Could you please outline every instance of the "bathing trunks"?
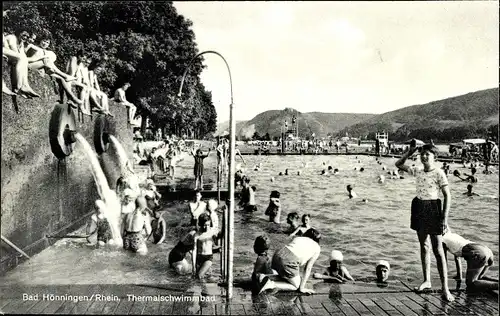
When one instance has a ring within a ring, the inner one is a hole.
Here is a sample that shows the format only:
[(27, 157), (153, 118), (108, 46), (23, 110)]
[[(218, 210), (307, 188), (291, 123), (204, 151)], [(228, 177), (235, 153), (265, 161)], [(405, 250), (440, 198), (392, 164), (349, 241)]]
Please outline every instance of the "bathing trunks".
[(272, 259), (271, 268), (277, 271), (280, 276), (290, 279), (300, 275), (300, 265), (299, 260), (296, 255), (291, 252), (287, 247), (284, 247), (279, 250), (273, 255)]
[(420, 200), (417, 196), (412, 200), (411, 209), (411, 223), (410, 228), (418, 232), (425, 233), (431, 235), (442, 235), (444, 231), (444, 213), (440, 199), (434, 200)]
[(126, 231), (123, 238), (123, 248), (126, 250), (131, 250), (135, 252), (137, 252), (141, 247), (145, 246), (145, 241), (143, 236), (141, 232), (130, 232)]
[(201, 267), (204, 263), (208, 261), (212, 261), (213, 259), (213, 254), (208, 255), (198, 254), (197, 257), (196, 263), (198, 267)]
[(110, 240), (112, 239), (111, 229), (108, 221), (105, 217), (104, 219), (98, 219), (96, 225), (97, 223), (97, 239), (98, 241), (102, 241), (106, 243)]
[(485, 266), (489, 266), (493, 265), (493, 254), (491, 250), (487, 247), (476, 243), (470, 243), (462, 248), (462, 255), (467, 263), (467, 269), (477, 269), (481, 268)]

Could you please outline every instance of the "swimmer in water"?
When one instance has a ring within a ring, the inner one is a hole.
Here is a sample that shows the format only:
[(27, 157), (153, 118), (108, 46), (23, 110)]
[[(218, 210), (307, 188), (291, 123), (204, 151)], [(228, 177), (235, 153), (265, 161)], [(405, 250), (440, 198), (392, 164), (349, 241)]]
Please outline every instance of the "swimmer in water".
[(148, 237), (152, 232), (150, 215), (146, 212), (147, 204), (146, 200), (142, 195), (135, 200), (136, 208), (134, 211), (125, 215), (123, 231), (123, 248), (143, 255), (147, 254), (148, 251), (144, 234)]
[(333, 172), (333, 175), (335, 175), (339, 173), (339, 169), (337, 168), (335, 168)]
[(296, 236), (302, 236), (305, 232), (311, 228), (310, 221), (311, 221), (310, 216), (309, 214), (304, 214), (302, 217), (302, 225), (297, 228), (294, 232), (290, 234), (291, 237)]
[(301, 170), (298, 170), (297, 173), (298, 176), (302, 175), (301, 174)]
[(359, 171), (362, 172), (365, 170), (362, 166)]
[(331, 281), (338, 283), (342, 283), (348, 281), (354, 281), (354, 278), (350, 274), (346, 267), (343, 264), (343, 254), (337, 250), (332, 250), (330, 258), (330, 266), (325, 270), (323, 274), (318, 273), (314, 273), (313, 277), (317, 279), (321, 279)]
[(285, 171), (285, 175), (289, 175), (288, 170), (287, 168)]
[(463, 175), (467, 176), (466, 181), (470, 182), (471, 183), (477, 183), (478, 181), (477, 177), (475, 175), (477, 171), (478, 170), (474, 167), (472, 167), (471, 170), (471, 174), (465, 174)]
[(390, 265), (388, 261), (384, 260), (381, 260), (377, 262), (376, 269), (376, 278), (377, 283), (387, 283), (390, 273)]
[(269, 222), (273, 222), (279, 224), (280, 222), (281, 209), (280, 198), (280, 192), (275, 190), (273, 190), (270, 195), (270, 201), (268, 206), (265, 212), (265, 215), (269, 216)]
[[(294, 212), (287, 214), (287, 223), (290, 227), (289, 232), (292, 233), (296, 231), (296, 230), (299, 226), (299, 222), (300, 218), (298, 214), (299, 213)], [(297, 234), (296, 232), (296, 236), (300, 236), (302, 232), (298, 232)]]
[(475, 196), (480, 196), (480, 195), (474, 192), (472, 192), (473, 186), (472, 184), (468, 184), (467, 187), (467, 192), (463, 193), (463, 195), (466, 195), (470, 197)]
[(90, 244), (89, 237), (97, 232), (97, 244), (102, 247), (108, 243), (113, 244), (114, 242), (112, 238), (111, 228), (109, 223), (105, 215), (106, 211), (106, 207), (105, 203), (101, 200), (96, 200), (95, 204), (96, 208), (96, 213), (91, 216), (91, 220), (87, 228), (87, 240)]
[(351, 185), (347, 185), (347, 188), (349, 199), (352, 199), (357, 197), (357, 195), (353, 190), (353, 186)]
[(321, 175), (326, 175), (324, 176), (328, 175), (328, 173), (324, 168), (321, 173)]
[(378, 183), (382, 183), (381, 184), (385, 182), (385, 176), (381, 175), (380, 175), (378, 177)]
[(203, 213), (198, 219), (198, 226), (199, 228), (194, 236), (194, 245), (192, 259), (192, 275), (200, 279), (204, 278), (212, 265), (213, 259), (213, 249), (214, 239), (217, 238), (217, 235), (213, 229), (211, 229), (211, 222), (210, 217), (207, 213)]

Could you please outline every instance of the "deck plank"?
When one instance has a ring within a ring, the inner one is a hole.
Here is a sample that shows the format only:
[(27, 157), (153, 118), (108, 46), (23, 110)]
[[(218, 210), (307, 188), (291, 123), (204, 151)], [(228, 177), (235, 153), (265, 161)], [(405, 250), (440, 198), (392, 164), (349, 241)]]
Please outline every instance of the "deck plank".
[(142, 313), (145, 307), (145, 303), (147, 302), (141, 301), (134, 301), (134, 303), (130, 309), (128, 313), (130, 315), (142, 315)]
[(359, 301), (375, 316), (386, 316), (387, 314), (378, 306), (372, 300), (368, 298), (360, 298)]
[(215, 315), (215, 306), (214, 304), (206, 303), (201, 305), (201, 314), (204, 315)]
[(74, 307), (71, 311), (70, 314), (85, 314), (87, 310), (90, 306), (92, 302), (93, 301), (80, 301), (76, 303)]
[(9, 302), (9, 304), (1, 308), (0, 307), (0, 312), (4, 313), (5, 314), (22, 313), (22, 307), (24, 304), (26, 302), (21, 299), (13, 299), (13, 300)]
[(342, 311), (346, 316), (359, 316), (359, 315), (348, 303), (345, 299), (342, 299), (335, 303)]
[(69, 314), (76, 305), (77, 303), (73, 301), (65, 301), (63, 305), (59, 307), (59, 309), (55, 311), (55, 314)]
[(314, 311), (308, 303), (296, 303), (296, 305), (300, 311), (303, 315), (315, 315), (315, 313)]
[(397, 310), (401, 313), (406, 316), (413, 316), (418, 315), (418, 314), (414, 312), (401, 302), (397, 299), (394, 297), (385, 297), (384, 299), (390, 304)]
[(129, 312), (133, 305), (134, 301), (126, 299), (122, 299), (116, 308), (115, 307), (114, 314), (117, 315), (128, 315)]
[(330, 301), (326, 301), (321, 303), (325, 309), (330, 315), (335, 316), (343, 316), (345, 315), (337, 305)]
[[(284, 314), (297, 316), (298, 315), (302, 315), (301, 311), (300, 310), (296, 304), (291, 302), (281, 302), (282, 304), (281, 303), (282, 308), (281, 308), (279, 313), (283, 313)], [(272, 307), (274, 311), (274, 309), (273, 305), (270, 306)]]
[(379, 296), (375, 296), (370, 299), (386, 313), (390, 315), (400, 315), (402, 314), (398, 311), (390, 304), (381, 297)]
[(64, 301), (52, 301), (42, 312), (42, 314), (53, 314), (66, 302)]
[(86, 314), (94, 315), (97, 314), (101, 314), (103, 309), (106, 304), (106, 302), (104, 301), (94, 301), (89, 307), (86, 312)]
[(148, 302), (145, 307), (143, 311), (143, 315), (161, 315), (160, 311), (161, 301), (155, 301), (151, 302)]
[(243, 306), (243, 304), (231, 304), (230, 307), (230, 314), (233, 315), (246, 315), (245, 310)]
[(104, 315), (112, 315), (117, 307), (120, 303), (120, 301), (108, 301), (110, 302), (106, 302), (106, 303), (101, 311), (101, 314)]
[(346, 299), (346, 300), (356, 311), (359, 314), (363, 316), (366, 315), (372, 315), (372, 313), (356, 298), (352, 299)]
[(29, 314), (41, 314), (44, 309), (52, 302), (48, 300), (40, 300), (30, 309)]

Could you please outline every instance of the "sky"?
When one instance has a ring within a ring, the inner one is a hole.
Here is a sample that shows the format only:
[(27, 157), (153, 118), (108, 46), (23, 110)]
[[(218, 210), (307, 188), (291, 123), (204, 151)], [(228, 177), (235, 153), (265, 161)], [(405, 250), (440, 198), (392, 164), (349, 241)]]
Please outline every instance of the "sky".
[[(230, 68), (233, 83), (234, 113), (235, 120), (250, 120), (256, 115), (267, 110), (279, 110), (288, 107), (303, 112), (354, 113), (383, 113), (405, 107), (495, 87), (499, 85), (499, 1), (379, 2), (250, 2), (174, 2), (177, 12), (192, 21), (195, 40), (200, 51), (215, 50), (224, 56)], [(223, 60), (214, 54), (206, 54), (201, 79), (207, 90), (211, 91), (220, 123), (229, 120), (230, 88), (228, 72)]]

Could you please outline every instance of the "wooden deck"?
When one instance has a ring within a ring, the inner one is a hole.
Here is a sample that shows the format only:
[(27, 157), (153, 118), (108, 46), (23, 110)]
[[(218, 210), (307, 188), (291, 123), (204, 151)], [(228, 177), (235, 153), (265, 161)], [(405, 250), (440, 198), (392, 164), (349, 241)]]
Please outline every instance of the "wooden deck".
[[(188, 289), (185, 284), (149, 285), (68, 285), (40, 286), (36, 285), (0, 286), (0, 312), (6, 314), (88, 314), (153, 315), (331, 315), (345, 316), (382, 315), (412, 316), (417, 315), (499, 315), (498, 296), (493, 293), (478, 295), (467, 294), (463, 291), (455, 292), (456, 298), (455, 302), (447, 303), (441, 300), (439, 292), (417, 294), (409, 290), (409, 285), (394, 280), (395, 286), (384, 289), (372, 287), (336, 285), (323, 285), (323, 289), (316, 289), (318, 294), (308, 296), (291, 293), (280, 293), (251, 296), (249, 292), (235, 287), (234, 298), (228, 302), (222, 295), (223, 290), (214, 284), (201, 285), (198, 290)], [(79, 301), (73, 300), (65, 295), (85, 295), (89, 299)], [(51, 300), (49, 296), (44, 299), (43, 294), (65, 296), (67, 300)], [(23, 294), (38, 295), (37, 300), (23, 300)], [(211, 301), (202, 301), (201, 297), (208, 298)], [(136, 299), (143, 296), (147, 301)], [(135, 301), (131, 295), (136, 295)]]

